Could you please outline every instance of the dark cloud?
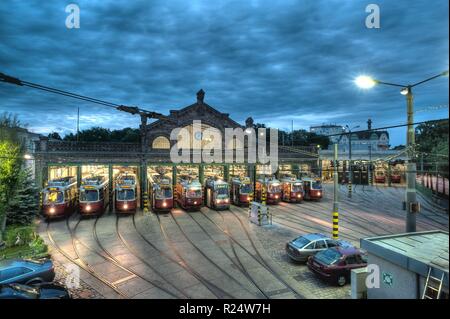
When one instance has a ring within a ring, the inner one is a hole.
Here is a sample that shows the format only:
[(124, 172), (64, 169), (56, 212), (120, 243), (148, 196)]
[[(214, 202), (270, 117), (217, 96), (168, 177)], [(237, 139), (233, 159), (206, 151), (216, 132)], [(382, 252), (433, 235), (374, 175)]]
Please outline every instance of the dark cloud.
[[(376, 1), (381, 9), (381, 29), (367, 29), (364, 24), (366, 15), (365, 8), (371, 1), (256, 1), (93, 1), (78, 1), (81, 11), (81, 28), (77, 30), (66, 29), (64, 23), (67, 15), (64, 10), (69, 1), (26, 1), (3, 0), (0, 5), (0, 71), (31, 81), (122, 104), (135, 105), (165, 113), (170, 109), (186, 106), (195, 100), (195, 93), (200, 87), (206, 91), (206, 101), (241, 122), (251, 115), (256, 121), (287, 129), (294, 118), (296, 128), (327, 122), (354, 125), (364, 124), (368, 117), (372, 118), (375, 126), (403, 123), (405, 119), (405, 102), (395, 89), (382, 86), (370, 91), (359, 91), (351, 81), (359, 73), (367, 73), (387, 81), (406, 83), (418, 81), (448, 68), (448, 2), (444, 0), (432, 1)], [(138, 125), (138, 119), (106, 108), (23, 88), (0, 84), (0, 109), (16, 112), (37, 131), (59, 130), (64, 133), (74, 129), (76, 108), (80, 106), (83, 127), (98, 125), (114, 128)], [(416, 107), (448, 104), (448, 79), (443, 79), (416, 89)], [(417, 120), (446, 117), (448, 108), (430, 112), (417, 114)], [(394, 144), (403, 142), (403, 133), (394, 134)]]

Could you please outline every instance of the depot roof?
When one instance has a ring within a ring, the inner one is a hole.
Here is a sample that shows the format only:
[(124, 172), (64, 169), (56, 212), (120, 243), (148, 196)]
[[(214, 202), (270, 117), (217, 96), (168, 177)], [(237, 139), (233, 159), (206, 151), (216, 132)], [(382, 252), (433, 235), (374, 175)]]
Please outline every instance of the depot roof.
[(433, 276), (439, 278), (445, 273), (444, 285), (448, 287), (449, 277), (449, 233), (444, 231), (436, 230), (430, 231), (398, 234), (361, 239), (361, 248), (365, 249), (369, 254), (372, 254), (389, 261), (401, 267), (416, 273), (424, 277), (427, 276), (429, 267), (431, 267)]

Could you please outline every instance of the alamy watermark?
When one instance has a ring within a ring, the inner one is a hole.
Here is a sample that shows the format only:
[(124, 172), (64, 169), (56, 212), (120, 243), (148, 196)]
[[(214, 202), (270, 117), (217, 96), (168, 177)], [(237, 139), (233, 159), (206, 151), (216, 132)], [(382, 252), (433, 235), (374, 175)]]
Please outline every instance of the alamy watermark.
[(192, 126), (172, 129), (170, 136), (170, 140), (175, 141), (170, 150), (170, 158), (173, 163), (237, 163), (257, 163), (270, 166), (272, 174), (278, 169), (278, 130), (274, 129), (260, 128), (256, 130), (253, 128), (224, 128), (224, 137), (219, 129), (211, 127), (202, 130), (202, 125), (201, 121), (193, 121)]
[(67, 5), (65, 8), (65, 12), (70, 14), (66, 17), (65, 24), (68, 29), (79, 29), (80, 27), (80, 9), (78, 5), (72, 3), (72, 4)]
[(366, 17), (365, 22), (366, 28), (371, 29), (375, 28), (378, 29), (380, 28), (380, 9), (379, 5), (375, 4), (370, 4), (366, 6), (365, 11), (365, 12), (370, 14)]

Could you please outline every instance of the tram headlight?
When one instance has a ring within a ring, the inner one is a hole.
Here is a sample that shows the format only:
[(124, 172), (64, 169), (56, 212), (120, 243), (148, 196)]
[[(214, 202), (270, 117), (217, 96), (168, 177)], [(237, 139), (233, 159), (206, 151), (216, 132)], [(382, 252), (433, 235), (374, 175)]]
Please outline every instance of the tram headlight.
[(50, 215), (51, 214), (54, 214), (55, 212), (55, 208), (53, 207), (52, 206), (49, 210)]
[(277, 195), (275, 195), (275, 199), (278, 199), (280, 197)]
[(128, 209), (128, 204), (124, 204), (123, 208), (124, 206), (124, 209)]
[(197, 201), (194, 201), (194, 205), (197, 205)]
[(320, 191), (317, 193), (319, 197), (320, 195), (321, 197), (321, 192)]
[(167, 207), (167, 205), (166, 201), (163, 201), (162, 205), (163, 207)]
[(91, 210), (91, 206), (89, 205), (86, 206), (86, 211), (90, 211)]
[(297, 197), (300, 198), (301, 198), (301, 194), (298, 194)]

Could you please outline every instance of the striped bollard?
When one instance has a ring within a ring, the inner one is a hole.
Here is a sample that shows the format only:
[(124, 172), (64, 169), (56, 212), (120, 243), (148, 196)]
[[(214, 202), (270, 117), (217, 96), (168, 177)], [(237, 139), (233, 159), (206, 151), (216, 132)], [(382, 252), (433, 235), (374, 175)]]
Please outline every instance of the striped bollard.
[(333, 239), (337, 240), (339, 236), (338, 237), (339, 231), (338, 227), (339, 213), (337, 212), (333, 212), (333, 228), (332, 235)]

